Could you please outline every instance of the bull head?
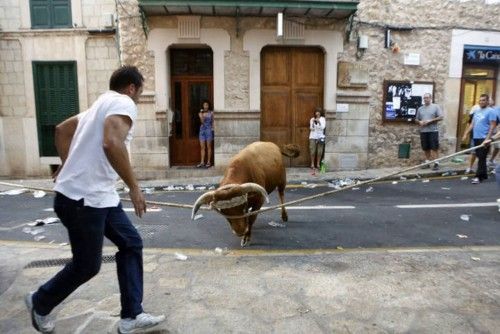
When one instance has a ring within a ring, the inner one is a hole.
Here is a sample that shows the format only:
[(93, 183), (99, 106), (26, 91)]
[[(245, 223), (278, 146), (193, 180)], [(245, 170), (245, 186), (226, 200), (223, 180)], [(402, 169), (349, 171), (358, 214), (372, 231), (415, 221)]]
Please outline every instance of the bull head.
[[(266, 190), (258, 184), (254, 183), (245, 183), (243, 184), (231, 184), (225, 185), (213, 191), (206, 192), (197, 199), (192, 210), (192, 218), (193, 220), (196, 213), (202, 205), (209, 205), (225, 215), (234, 216), (238, 216), (247, 213), (248, 203), (248, 193), (255, 193), (259, 194), (269, 202)], [(228, 218), (228, 220), (234, 233), (241, 237), (247, 233), (249, 228), (247, 221), (248, 217), (243, 217), (241, 218)]]

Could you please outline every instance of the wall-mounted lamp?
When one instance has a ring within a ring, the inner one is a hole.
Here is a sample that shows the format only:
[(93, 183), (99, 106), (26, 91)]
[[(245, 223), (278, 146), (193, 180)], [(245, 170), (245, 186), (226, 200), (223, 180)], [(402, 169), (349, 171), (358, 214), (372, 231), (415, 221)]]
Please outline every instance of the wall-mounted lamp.
[(388, 28), (386, 28), (385, 31), (385, 40), (384, 47), (386, 48), (390, 48), (392, 43), (391, 34), (391, 30)]
[(358, 40), (358, 49), (365, 50), (368, 48), (368, 36), (366, 35), (359, 35)]
[(281, 12), (280, 11), (277, 15), (276, 29), (277, 37), (283, 37), (283, 25), (284, 27), (283, 20), (283, 13)]

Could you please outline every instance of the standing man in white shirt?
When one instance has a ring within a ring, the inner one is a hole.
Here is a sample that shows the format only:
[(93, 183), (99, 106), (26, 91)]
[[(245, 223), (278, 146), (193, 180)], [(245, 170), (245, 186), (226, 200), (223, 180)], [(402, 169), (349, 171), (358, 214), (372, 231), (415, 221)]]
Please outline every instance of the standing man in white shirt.
[[(440, 107), (436, 104), (431, 103), (432, 97), (430, 93), (425, 93), (423, 97), (424, 105), (419, 108), (416, 115), (416, 120), (420, 127), (420, 133), (421, 145), (425, 155), (426, 161), (434, 160), (438, 158), (439, 142), (439, 135), (437, 122), (441, 121), (443, 118), (443, 114)], [(439, 170), (439, 163), (435, 162), (432, 170)]]
[(316, 169), (320, 167), (321, 160), (324, 152), (325, 142), (325, 136), (324, 132), (326, 125), (326, 121), (324, 116), (322, 116), (322, 109), (318, 107), (315, 109), (314, 116), (310, 120), (310, 131), (309, 140), (310, 160), (311, 175), (316, 175)]
[(153, 326), (164, 320), (164, 316), (155, 316), (145, 313), (142, 308), (143, 288), (143, 278), (142, 239), (122, 208), (115, 186), (118, 175), (130, 189), (130, 196), (137, 216), (141, 217), (146, 211), (146, 202), (131, 167), (127, 146), (131, 140), (137, 113), (136, 103), (143, 89), (143, 76), (135, 66), (122, 66), (111, 75), (109, 86), (110, 90), (100, 96), (88, 110), (64, 121), (56, 127), (55, 144), (62, 163), (55, 175), (55, 189), (54, 210), (68, 231), (73, 256), (71, 261), (58, 273), (36, 291), (28, 294), (25, 301), (31, 314), (32, 323), (35, 329), (43, 333), (51, 333), (54, 329), (54, 323), (50, 316), (52, 310), (81, 285), (89, 280), (99, 272), (102, 260), (102, 250), (104, 235), (118, 247), (116, 255), (117, 271), (121, 300), (121, 318), (118, 325), (118, 333), (130, 333)]

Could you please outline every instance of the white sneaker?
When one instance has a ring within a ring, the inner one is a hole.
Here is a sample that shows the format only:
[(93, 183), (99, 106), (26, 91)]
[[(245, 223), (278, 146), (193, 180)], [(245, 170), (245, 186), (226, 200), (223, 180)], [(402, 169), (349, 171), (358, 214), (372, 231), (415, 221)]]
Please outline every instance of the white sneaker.
[(25, 297), (25, 302), (31, 317), (33, 327), (38, 331), (42, 333), (53, 333), (55, 326), (50, 316), (48, 315), (44, 316), (37, 314), (33, 307), (33, 303), (32, 299), (34, 292), (29, 292)]
[(471, 168), (466, 168), (466, 171), (465, 169), (464, 174), (470, 174), (472, 172)]
[(471, 183), (474, 184), (479, 184), (480, 182), (479, 178), (476, 177), (472, 179)]
[(158, 325), (161, 322), (165, 320), (165, 315), (155, 316), (146, 313), (142, 313), (137, 315), (135, 319), (131, 318), (125, 318), (120, 320), (118, 326), (118, 333), (122, 334), (135, 333), (142, 331), (145, 329)]

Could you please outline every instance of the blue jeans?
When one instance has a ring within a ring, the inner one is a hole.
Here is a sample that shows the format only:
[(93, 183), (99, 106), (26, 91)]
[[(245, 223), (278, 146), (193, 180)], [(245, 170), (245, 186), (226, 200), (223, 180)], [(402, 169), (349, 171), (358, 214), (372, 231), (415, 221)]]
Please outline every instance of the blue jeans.
[(47, 315), (69, 295), (81, 285), (89, 280), (99, 272), (102, 260), (102, 251), (104, 235), (118, 247), (116, 255), (117, 272), (121, 298), (121, 318), (132, 318), (143, 312), (142, 306), (143, 292), (143, 280), (142, 239), (123, 210), (121, 203), (116, 207), (98, 208), (83, 206), (83, 199), (75, 201), (57, 192), (54, 201), (54, 210), (68, 231), (73, 258), (64, 268), (45, 284), (40, 287), (33, 297), (34, 308), (39, 315)]

